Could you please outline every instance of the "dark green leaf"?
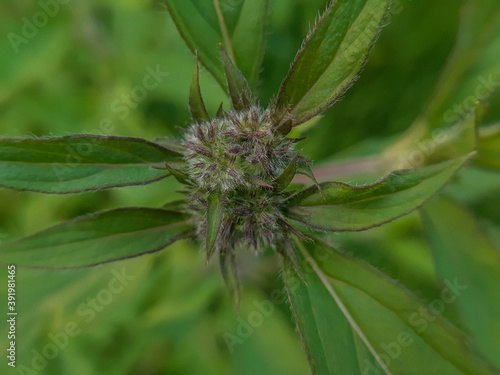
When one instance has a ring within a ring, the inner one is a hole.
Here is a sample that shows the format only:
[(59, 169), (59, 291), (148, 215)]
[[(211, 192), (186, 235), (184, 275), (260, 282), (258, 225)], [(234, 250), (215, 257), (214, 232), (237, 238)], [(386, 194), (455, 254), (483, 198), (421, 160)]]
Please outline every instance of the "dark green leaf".
[(286, 168), (284, 170), (280, 176), (276, 178), (277, 179), (273, 182), (276, 184), (276, 188), (279, 192), (283, 190), (290, 184), (294, 177), (297, 171), (298, 166), (297, 164), (300, 152), (297, 152)]
[(216, 114), (216, 118), (221, 119), (226, 117), (226, 114), (223, 108), (223, 103), (221, 103), (218, 109)]
[(452, 281), (458, 279), (463, 287), (459, 298), (451, 297), (460, 308), (461, 316), (475, 339), (478, 349), (497, 366), (500, 367), (500, 353), (498, 345), (500, 341), (500, 295), (498, 287), (500, 286), (500, 253), (494, 248), (480, 231), (478, 224), (468, 213), (449, 201), (442, 199), (427, 205), (422, 213), (425, 230), (429, 238), (437, 271), (442, 280)]
[(214, 250), (216, 241), (223, 221), (224, 206), (220, 195), (213, 192), (208, 197), (207, 224), (206, 247), (207, 263), (210, 258)]
[[(264, 52), (264, 46), (265, 42), (264, 38), (267, 21), (269, 0), (240, 0), (241, 8), (240, 15), (231, 37), (231, 43), (234, 55), (234, 60), (238, 68), (246, 78), (250, 87), (255, 88), (258, 83), (259, 75)], [(228, 0), (219, 0), (221, 4), (223, 8), (222, 2), (228, 3)], [(232, 10), (227, 8), (228, 15)], [(237, 1), (232, 1), (233, 5)], [(233, 12), (238, 11), (234, 8)]]
[(238, 308), (240, 301), (240, 289), (239, 278), (237, 270), (236, 260), (234, 250), (229, 250), (226, 248), (222, 248), (219, 255), (220, 265), (222, 275), (227, 288), (235, 306)]
[(227, 80), (229, 92), (233, 109), (239, 111), (249, 109), (251, 105), (252, 94), (247, 82), (242, 74), (234, 64), (222, 46), (220, 47), (221, 59)]
[[(364, 374), (420, 375), (425, 374), (454, 375), (492, 375), (496, 371), (470, 350), (466, 344), (467, 337), (429, 307), (418, 302), (414, 296), (385, 275), (368, 265), (333, 249), (324, 244), (318, 242), (305, 245), (297, 243), (306, 270), (302, 276), (307, 284), (301, 281), (290, 266), (285, 269), (286, 284), (293, 310), (308, 353), (313, 373), (318, 375), (349, 374)], [(448, 293), (455, 293), (451, 287)]]
[(346, 184), (334, 182), (321, 184), (321, 193), (314, 185), (293, 197), (290, 202), (291, 207), (287, 215), (292, 218), (312, 228), (327, 231), (357, 231), (381, 225), (404, 215), (421, 206), (447, 183), (454, 174), (466, 161), (471, 155), (467, 155), (453, 160), (422, 168), (394, 172), (375, 184), (363, 186), (351, 186)]
[(290, 113), (296, 126), (301, 124), (316, 116), (335, 103), (356, 80), (379, 33), (391, 0), (338, 0), (332, 2), (320, 19), (297, 55), (288, 75), (280, 90), (276, 105), (278, 109), (290, 106)]
[(297, 172), (299, 174), (304, 175), (311, 179), (319, 191), (321, 191), (321, 188), (309, 164), (303, 164), (298, 167)]
[(0, 186), (21, 190), (27, 190), (48, 193), (71, 193), (125, 186), (146, 184), (160, 180), (168, 175), (168, 171), (155, 169), (162, 166), (165, 161), (174, 162), (181, 161), (181, 154), (151, 142), (142, 139), (91, 135), (75, 135), (58, 138), (6, 138), (0, 139)]
[(188, 185), (192, 184), (187, 173), (186, 173), (180, 169), (175, 168), (168, 164), (169, 163), (164, 163), (165, 169), (179, 182), (183, 184)]
[(30, 267), (63, 268), (72, 268), (90, 266), (117, 260), (134, 257), (161, 250), (180, 238), (185, 238), (189, 231), (189, 227), (180, 213), (160, 209), (140, 208), (124, 208), (81, 217), (55, 226), (27, 237), (1, 244), (0, 249), (0, 262)]
[(189, 104), (191, 115), (194, 121), (199, 122), (210, 121), (210, 118), (206, 109), (201, 92), (199, 80), (199, 69), (198, 56), (196, 53), (196, 62), (191, 85), (190, 89)]

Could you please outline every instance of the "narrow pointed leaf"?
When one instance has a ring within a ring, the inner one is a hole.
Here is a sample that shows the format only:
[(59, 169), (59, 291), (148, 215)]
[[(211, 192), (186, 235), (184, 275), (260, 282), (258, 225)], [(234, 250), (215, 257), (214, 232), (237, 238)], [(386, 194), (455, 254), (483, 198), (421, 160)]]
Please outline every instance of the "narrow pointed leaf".
[(207, 261), (209, 260), (213, 252), (217, 238), (222, 224), (224, 209), (223, 203), (220, 196), (214, 193), (211, 193), (208, 199), (207, 222), (206, 250), (207, 254)]
[(188, 174), (179, 169), (173, 167), (167, 163), (164, 163), (165, 169), (179, 182), (187, 185), (192, 184), (189, 178)]
[(461, 166), (467, 161), (470, 155), (466, 155), (443, 163), (411, 170), (406, 170), (394, 172), (375, 184), (363, 186), (351, 186), (343, 183), (331, 182), (321, 184), (321, 193), (314, 185), (293, 197), (290, 202), (291, 207), (287, 215), (291, 218), (300, 222), (312, 228), (327, 231), (358, 231), (381, 225), (404, 215), (421, 206), (444, 186)]
[(48, 193), (71, 193), (125, 186), (146, 184), (160, 180), (168, 175), (168, 171), (155, 169), (162, 166), (165, 161), (176, 162), (183, 161), (179, 153), (143, 139), (92, 135), (75, 135), (57, 138), (0, 138), (0, 186), (21, 190), (27, 190)]
[(294, 177), (297, 172), (297, 168), (298, 168), (297, 162), (299, 157), (300, 152), (297, 152), (292, 159), (288, 165), (284, 170), (280, 176), (276, 178), (277, 179), (273, 182), (276, 184), (276, 188), (279, 192), (283, 190), (290, 184)]
[(321, 193), (321, 188), (309, 164), (303, 164), (298, 167), (297, 172), (299, 174), (304, 175), (308, 177), (312, 180), (314, 184)]
[(449, 201), (442, 199), (426, 206), (422, 213), (424, 227), (430, 241), (437, 272), (442, 280), (452, 280), (457, 277), (465, 287), (456, 303), (460, 307), (461, 317), (475, 339), (478, 349), (496, 365), (500, 368), (500, 350), (498, 346), (500, 339), (500, 294), (498, 288), (500, 284), (500, 254), (490, 243), (480, 231), (478, 224), (471, 215), (456, 205)]
[(63, 268), (72, 268), (90, 266), (117, 260), (134, 257), (158, 251), (168, 246), (177, 239), (185, 237), (190, 227), (180, 213), (160, 209), (140, 208), (124, 208), (81, 217), (60, 224), (32, 235), (0, 245), (0, 262), (4, 264), (13, 264), (30, 267)]
[(223, 103), (221, 103), (218, 109), (216, 114), (216, 118), (220, 118), (219, 119), (227, 117), (226, 116), (226, 114), (223, 108)]
[(265, 30), (268, 16), (268, 0), (244, 0), (238, 1), (214, 0), (165, 0), (168, 10), (179, 32), (192, 52), (198, 51), (200, 61), (216, 79), (224, 90), (226, 90), (225, 77), (220, 61), (218, 46), (222, 43), (246, 78), (252, 88), (258, 83), (258, 76), (263, 55)]
[(296, 126), (301, 124), (316, 116), (335, 103), (357, 79), (379, 33), (391, 0), (338, 0), (332, 2), (307, 38), (302, 48), (298, 53), (288, 75), (281, 88), (275, 105), (279, 108), (290, 106), (290, 112)]
[(219, 255), (220, 265), (222, 275), (227, 288), (230, 295), (236, 308), (238, 308), (240, 303), (240, 288), (239, 279), (234, 251), (228, 251), (226, 248), (222, 248)]
[(251, 91), (245, 78), (232, 61), (221, 45), (220, 51), (222, 63), (224, 67), (224, 70), (226, 75), (229, 92), (230, 97), (233, 109), (237, 111), (248, 109), (250, 108), (252, 95)]
[[(309, 244), (298, 244), (301, 257), (308, 264), (303, 267), (308, 270), (302, 275), (308, 285), (300, 281), (292, 268), (285, 268), (285, 279), (292, 306), (314, 373), (319, 375), (342, 374), (374, 374), (407, 375), (437, 374), (444, 375), (494, 375), (496, 370), (467, 346), (468, 337), (427, 306), (417, 300), (414, 296), (388, 277), (367, 264), (335, 250), (322, 243), (318, 242)], [(447, 293), (458, 293), (451, 284)]]
[(211, 121), (209, 116), (202, 97), (200, 85), (199, 80), (199, 69), (198, 56), (196, 53), (196, 65), (194, 70), (193, 77), (190, 89), (189, 102), (189, 106), (191, 115), (194, 121), (198, 122)]
[[(266, 25), (268, 16), (269, 0), (242, 0), (241, 12), (231, 37), (231, 43), (234, 55), (236, 65), (246, 78), (251, 88), (255, 88), (259, 80), (259, 75), (264, 54)], [(225, 1), (226, 5), (228, 2), (224, 0), (220, 0), (222, 5)]]

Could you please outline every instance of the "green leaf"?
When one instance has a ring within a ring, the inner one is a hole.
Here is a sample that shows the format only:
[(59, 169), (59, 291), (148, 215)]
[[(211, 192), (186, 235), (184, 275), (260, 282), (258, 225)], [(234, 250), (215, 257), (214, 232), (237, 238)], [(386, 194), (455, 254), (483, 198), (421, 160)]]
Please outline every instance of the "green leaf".
[(170, 14), (187, 45), (193, 52), (198, 51), (200, 61), (211, 73), (226, 91), (224, 72), (220, 63), (218, 47), (221, 42), (236, 65), (243, 73), (252, 88), (256, 86), (264, 49), (264, 36), (268, 13), (268, 0), (215, 1), (197, 0), (166, 0), (166, 4)]
[(220, 48), (221, 59), (227, 80), (229, 92), (233, 109), (239, 111), (251, 108), (252, 93), (243, 75), (233, 63), (222, 46)]
[(90, 135), (75, 135), (57, 138), (0, 138), (0, 186), (21, 190), (26, 190), (47, 193), (71, 193), (134, 185), (141, 185), (151, 183), (167, 177), (168, 171), (155, 169), (162, 166), (165, 161), (177, 162), (182, 160), (179, 153), (143, 139), (119, 137)]
[(207, 224), (206, 247), (207, 263), (213, 253), (218, 235), (221, 228), (223, 219), (224, 207), (221, 196), (213, 192), (208, 197)]
[(314, 184), (320, 193), (321, 193), (321, 188), (309, 164), (301, 164), (297, 169), (297, 174), (303, 175), (309, 178)]
[[(292, 311), (313, 374), (317, 375), (328, 374), (339, 374), (362, 375), (360, 368), (357, 352), (355, 341), (355, 335), (349, 323), (327, 290), (321, 283), (320, 279), (312, 273), (301, 274), (307, 284), (302, 281), (292, 265), (287, 263), (285, 267), (284, 277), (287, 291)], [(376, 363), (372, 357), (372, 363)]]
[[(268, 14), (268, 7), (269, 0), (240, 0), (241, 10), (239, 18), (231, 37), (231, 44), (233, 51), (236, 65), (246, 78), (251, 88), (255, 88), (259, 80), (259, 75), (264, 54), (265, 40), (264, 35), (266, 31), (266, 27)], [(222, 8), (224, 1), (227, 5), (228, 0), (220, 0)], [(230, 13), (230, 9), (226, 9)], [(233, 5), (236, 2), (232, 1)], [(229, 44), (225, 43), (226, 47)]]
[(465, 289), (456, 301), (460, 309), (462, 319), (474, 337), (479, 350), (497, 366), (500, 367), (500, 351), (498, 345), (500, 341), (500, 294), (498, 288), (500, 284), (500, 254), (490, 243), (481, 232), (478, 224), (471, 215), (450, 201), (442, 199), (431, 203), (422, 211), (424, 227), (429, 238), (438, 275), (444, 280), (451, 280), (458, 278)]
[(189, 106), (191, 115), (194, 121), (199, 122), (210, 121), (210, 118), (206, 109), (201, 92), (199, 80), (199, 67), (198, 56), (196, 53), (196, 62), (191, 85), (190, 89), (189, 102)]
[(360, 186), (351, 186), (343, 183), (331, 182), (320, 184), (321, 192), (314, 186), (310, 187), (292, 198), (287, 216), (302, 223), (311, 228), (328, 231), (358, 231), (381, 225), (404, 215), (421, 206), (445, 185), (459, 168), (469, 159), (470, 155), (462, 157), (438, 164), (411, 170), (405, 170), (394, 172), (388, 176), (372, 185)]
[(299, 158), (300, 152), (297, 152), (292, 159), (288, 165), (284, 170), (280, 176), (278, 176), (274, 182), (278, 191), (282, 191), (290, 184), (297, 172), (298, 167), (297, 163)]
[[(285, 279), (293, 311), (306, 348), (314, 374), (320, 375), (353, 374), (364, 374), (421, 375), (426, 374), (453, 375), (483, 375), (496, 373), (489, 365), (470, 350), (466, 344), (468, 338), (432, 309), (432, 304), (425, 306), (407, 291), (385, 275), (365, 263), (337, 251), (319, 242), (304, 245), (297, 243), (306, 270), (302, 276), (307, 284), (300, 280), (291, 267), (285, 267)], [(448, 292), (453, 293), (451, 286)]]
[(379, 33), (391, 0), (338, 0), (333, 1), (322, 16), (298, 53), (288, 75), (283, 84), (278, 95), (276, 105), (279, 109), (290, 106), (290, 113), (295, 126), (299, 125), (318, 115), (336, 102), (357, 79)]
[(186, 173), (181, 169), (177, 169), (173, 167), (167, 163), (164, 163), (164, 166), (167, 171), (179, 182), (186, 185), (191, 185), (192, 183), (189, 179), (189, 177), (187, 173)]
[(484, 168), (496, 170), (500, 170), (500, 124), (496, 124), (488, 127), (480, 129), (478, 144), (478, 155), (475, 157), (474, 162), (477, 165)]
[(0, 263), (15, 264), (19, 266), (55, 268), (75, 268), (95, 265), (155, 252), (165, 248), (176, 240), (192, 234), (182, 214), (176, 212), (159, 209), (141, 208), (124, 208), (81, 217), (60, 224), (32, 235), (0, 245)]
[(234, 250), (230, 250), (226, 248), (222, 248), (219, 255), (220, 267), (223, 278), (226, 286), (236, 308), (238, 308), (240, 303), (240, 285), (236, 262), (235, 254)]

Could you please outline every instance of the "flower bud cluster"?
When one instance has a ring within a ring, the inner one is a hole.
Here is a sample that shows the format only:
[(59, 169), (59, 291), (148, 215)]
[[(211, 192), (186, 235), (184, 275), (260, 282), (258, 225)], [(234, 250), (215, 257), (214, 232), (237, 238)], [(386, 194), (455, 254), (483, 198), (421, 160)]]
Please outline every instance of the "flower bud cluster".
[(185, 158), (189, 177), (193, 185), (191, 199), (190, 210), (198, 231), (198, 236), (202, 240), (206, 237), (207, 225), (208, 196), (215, 192), (224, 207), (221, 224), (216, 243), (216, 249), (250, 246), (257, 250), (270, 245), (275, 246), (286, 238), (286, 224), (281, 212), (286, 199), (285, 194), (276, 190), (274, 181), (290, 163), (295, 155), (294, 148), (295, 140), (275, 131), (273, 125), (270, 112), (253, 107), (246, 111), (228, 113), (225, 118), (193, 124), (186, 133), (184, 143), (186, 150)]

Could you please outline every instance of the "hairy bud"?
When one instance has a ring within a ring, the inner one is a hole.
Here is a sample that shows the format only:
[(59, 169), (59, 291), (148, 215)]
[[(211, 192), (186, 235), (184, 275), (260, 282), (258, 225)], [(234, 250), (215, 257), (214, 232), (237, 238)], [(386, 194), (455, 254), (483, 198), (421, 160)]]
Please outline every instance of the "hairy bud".
[[(186, 132), (184, 142), (186, 149), (185, 158), (188, 168), (188, 176), (192, 183), (190, 211), (200, 240), (204, 241), (207, 234), (208, 196), (215, 193), (224, 207), (214, 248), (219, 250), (223, 248), (233, 250), (238, 247), (252, 247), (258, 250), (268, 246), (277, 247), (288, 241), (289, 233), (288, 228), (284, 223), (283, 209), (288, 193), (277, 190), (276, 180), (287, 166), (295, 159), (294, 145), (295, 141), (276, 131), (270, 111), (254, 107), (248, 110), (237, 112), (229, 112), (226, 117), (193, 124)], [(300, 159), (302, 164), (306, 159)]]

